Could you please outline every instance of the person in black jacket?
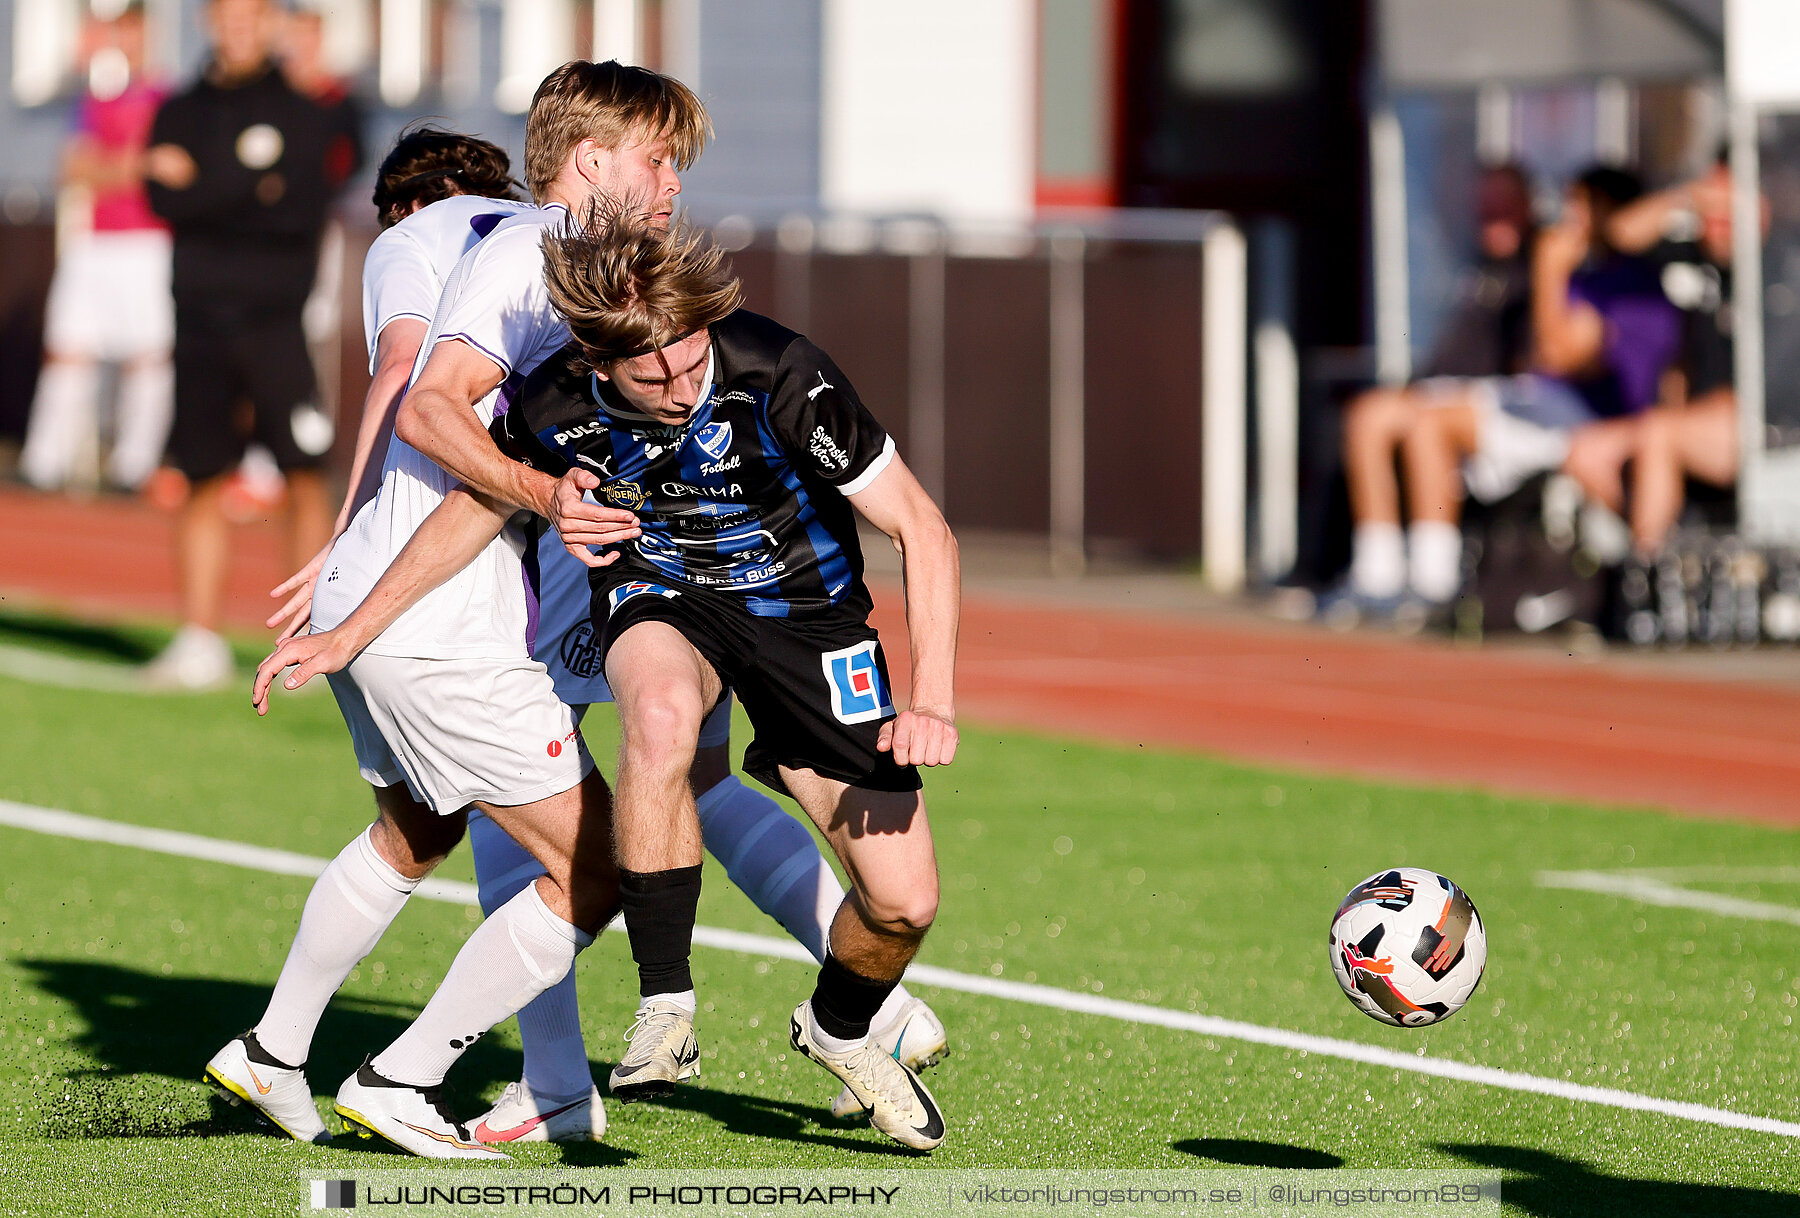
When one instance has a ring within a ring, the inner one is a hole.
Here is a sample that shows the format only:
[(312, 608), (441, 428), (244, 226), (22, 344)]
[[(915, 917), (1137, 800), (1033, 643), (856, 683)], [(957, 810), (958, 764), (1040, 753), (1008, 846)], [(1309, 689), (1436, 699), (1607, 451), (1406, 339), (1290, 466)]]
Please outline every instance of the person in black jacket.
[(176, 304), (175, 413), (167, 460), (192, 488), (178, 518), (177, 551), (184, 625), (169, 649), (151, 665), (150, 677), (158, 684), (191, 687), (216, 685), (231, 674), (229, 653), (217, 632), (228, 559), (228, 530), (220, 492), (252, 439), (265, 447), (288, 477), (291, 546), (298, 562), (317, 551), (329, 533), (330, 510), (320, 469), (334, 437), (330, 418), (320, 410), (302, 324), (302, 309), (314, 281), (319, 241), (333, 198), (359, 159), (351, 108), (323, 107), (293, 87), (271, 60), (280, 12), (270, 0), (210, 0), (207, 11), (214, 55), (195, 84), (167, 101), (157, 114), (145, 160), (151, 205), (174, 232), (172, 286)]

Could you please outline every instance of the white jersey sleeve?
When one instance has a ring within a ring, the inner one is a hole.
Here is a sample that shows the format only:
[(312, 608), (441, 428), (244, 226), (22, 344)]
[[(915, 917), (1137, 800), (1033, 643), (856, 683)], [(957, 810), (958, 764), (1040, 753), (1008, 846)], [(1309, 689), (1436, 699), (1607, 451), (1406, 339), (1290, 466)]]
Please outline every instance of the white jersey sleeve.
[(393, 320), (410, 316), (429, 326), (435, 316), (445, 282), (462, 256), (509, 218), (538, 211), (528, 203), (471, 196), (455, 196), (424, 207), (380, 235), (371, 245), (363, 270), (363, 312), (366, 341), (373, 373), (376, 345), (383, 330)]
[(542, 238), (547, 230), (568, 215), (558, 207), (503, 222), (459, 262), (449, 278), (420, 359), (420, 369), (437, 343), (450, 340), (462, 341), (490, 358), (506, 376), (530, 371), (569, 340), (566, 325), (550, 305), (543, 272)]
[(433, 265), (428, 249), (413, 231), (398, 225), (385, 231), (372, 243), (364, 263), (362, 282), (364, 328), (371, 375), (375, 372), (376, 351), (380, 335), (390, 323), (401, 318), (413, 318), (428, 326), (431, 322), (443, 283), (443, 274)]

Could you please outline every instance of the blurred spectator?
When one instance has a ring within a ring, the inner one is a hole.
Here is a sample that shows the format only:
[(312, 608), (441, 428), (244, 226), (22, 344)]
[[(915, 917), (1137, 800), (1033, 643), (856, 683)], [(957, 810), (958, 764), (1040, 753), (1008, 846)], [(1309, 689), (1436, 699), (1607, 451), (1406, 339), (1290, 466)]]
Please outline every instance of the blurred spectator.
[(1421, 372), (1423, 377), (1508, 375), (1528, 370), (1530, 355), (1530, 252), (1535, 233), (1530, 184), (1522, 167), (1508, 163), (1483, 169), (1475, 190), (1477, 221), (1477, 261), (1458, 280), (1456, 304)]
[(301, 315), (313, 283), (321, 234), (331, 202), (357, 159), (357, 141), (339, 108), (325, 108), (294, 88), (273, 63), (283, 15), (269, 0), (210, 0), (206, 13), (214, 53), (198, 81), (159, 110), (145, 161), (152, 205), (174, 230), (173, 286), (176, 305), (175, 412), (168, 462), (190, 487), (179, 517), (176, 542), (184, 625), (148, 675), (158, 684), (204, 688), (230, 676), (230, 652), (217, 632), (228, 564), (229, 530), (221, 495), (252, 438), (268, 450), (287, 479), (291, 551), (297, 566), (319, 549), (329, 532), (331, 510), (320, 468), (334, 436), (331, 421), (319, 408)]
[(102, 362), (116, 362), (120, 367), (113, 445), (104, 476), (117, 487), (136, 488), (158, 464), (169, 429), (172, 373), (169, 359), (175, 321), (169, 287), (170, 241), (168, 230), (148, 206), (141, 174), (142, 153), (164, 91), (145, 77), (145, 22), (142, 3), (131, 3), (114, 20), (90, 22), (85, 34), (88, 52), (87, 85), (61, 165), (64, 190), (83, 193), (90, 220), (83, 231), (65, 232), (47, 306), (45, 355), (19, 472), (40, 489), (55, 489), (93, 476), (92, 459), (98, 455), (98, 404)]
[[(286, 17), (280, 56), (282, 70), (290, 85), (332, 114), (342, 133), (335, 147), (329, 151), (328, 173), (340, 180), (347, 179), (355, 169), (358, 156), (357, 134), (362, 128), (362, 111), (347, 82), (330, 71), (324, 56), (324, 18), (316, 8), (302, 6)], [(342, 314), (341, 303), (345, 241), (342, 223), (335, 218), (329, 219), (320, 246), (319, 266), (314, 288), (304, 308), (305, 330), (318, 358), (334, 357)]]
[[(1331, 621), (1391, 615), (1404, 609), (1429, 615), (1453, 601), (1462, 580), (1460, 514), (1464, 488), (1486, 503), (1508, 497), (1534, 475), (1562, 465), (1575, 429), (1592, 421), (1640, 412), (1657, 399), (1660, 379), (1679, 348), (1681, 318), (1661, 293), (1655, 266), (1611, 247), (1607, 226), (1616, 211), (1642, 194), (1635, 177), (1616, 169), (1595, 167), (1571, 184), (1560, 221), (1538, 235), (1531, 254), (1532, 372), (1514, 376), (1429, 379), (1403, 391), (1365, 396), (1353, 404), (1345, 422), (1345, 459), (1355, 525), (1352, 566), (1344, 585), (1323, 597), (1318, 610)], [(1402, 531), (1396, 452), (1403, 460), (1411, 525)]]
[(1608, 226), (1612, 241), (1619, 249), (1642, 254), (1659, 267), (1663, 292), (1683, 313), (1683, 349), (1677, 375), (1668, 378), (1658, 406), (1641, 415), (1589, 425), (1575, 435), (1565, 467), (1591, 498), (1619, 514), (1626, 513), (1625, 467), (1631, 467), (1629, 518), (1633, 547), (1642, 559), (1655, 558), (1684, 508), (1686, 476), (1724, 488), (1736, 481), (1739, 457), (1731, 327), (1731, 179), (1723, 158), (1705, 174), (1691, 182), (1646, 197), (1619, 211)]

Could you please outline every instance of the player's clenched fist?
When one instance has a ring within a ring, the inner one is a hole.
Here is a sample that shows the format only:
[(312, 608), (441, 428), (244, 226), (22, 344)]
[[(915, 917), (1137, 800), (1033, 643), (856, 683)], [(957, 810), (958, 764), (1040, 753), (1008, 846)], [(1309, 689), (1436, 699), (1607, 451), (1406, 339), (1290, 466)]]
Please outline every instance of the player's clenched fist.
[(291, 690), (297, 689), (313, 676), (342, 670), (355, 655), (355, 651), (335, 630), (290, 638), (284, 641), (259, 665), (253, 688), (253, 705), (259, 715), (266, 715), (269, 689), (277, 674), (291, 666), (296, 670), (284, 680), (284, 688)]
[(931, 766), (948, 764), (953, 761), (958, 741), (957, 730), (950, 716), (927, 710), (904, 710), (894, 720), (882, 726), (876, 746), (879, 751), (891, 751), (895, 764)]

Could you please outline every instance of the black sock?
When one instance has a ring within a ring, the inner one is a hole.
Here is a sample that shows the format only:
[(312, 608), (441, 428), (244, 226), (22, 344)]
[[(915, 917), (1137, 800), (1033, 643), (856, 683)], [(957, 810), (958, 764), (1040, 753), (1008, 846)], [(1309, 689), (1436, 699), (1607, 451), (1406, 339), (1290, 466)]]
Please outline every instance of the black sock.
[(246, 1056), (253, 1062), (267, 1066), (291, 1070), (304, 1068), (304, 1063), (298, 1066), (290, 1065), (276, 1058), (262, 1047), (253, 1029), (243, 1034), (246, 1050)]
[(701, 885), (702, 867), (696, 866), (641, 873), (620, 868), (620, 889), (628, 936), (640, 976), (640, 995), (693, 990), (689, 959)]
[(814, 1018), (822, 1032), (839, 1039), (858, 1040), (867, 1038), (872, 1020), (900, 979), (880, 981), (855, 973), (828, 952), (820, 971), (811, 1003)]

